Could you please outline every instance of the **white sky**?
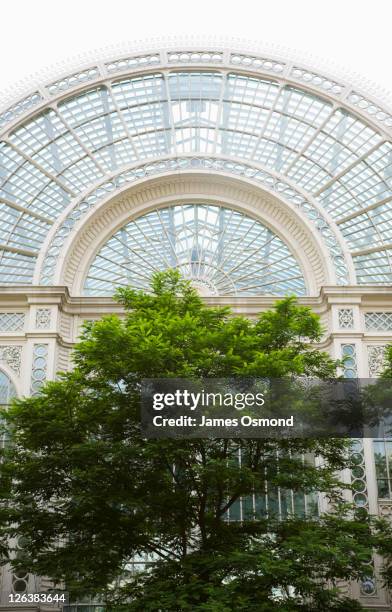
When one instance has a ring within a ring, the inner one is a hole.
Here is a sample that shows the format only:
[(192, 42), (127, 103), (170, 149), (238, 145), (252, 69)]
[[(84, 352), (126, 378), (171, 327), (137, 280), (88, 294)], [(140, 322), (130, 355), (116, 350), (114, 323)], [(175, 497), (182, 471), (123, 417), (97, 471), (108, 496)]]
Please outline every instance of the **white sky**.
[(227, 0), (33, 0), (6, 1), (1, 2), (0, 67), (1, 88), (8, 90), (13, 84), (57, 62), (66, 60), (81, 53), (124, 42), (146, 38), (179, 35), (213, 35), (245, 38), (283, 46), (298, 52), (313, 65), (320, 59), (335, 64), (344, 70), (361, 75), (377, 84), (392, 96), (392, 25), (392, 2), (388, 0), (240, 0), (231, 3)]

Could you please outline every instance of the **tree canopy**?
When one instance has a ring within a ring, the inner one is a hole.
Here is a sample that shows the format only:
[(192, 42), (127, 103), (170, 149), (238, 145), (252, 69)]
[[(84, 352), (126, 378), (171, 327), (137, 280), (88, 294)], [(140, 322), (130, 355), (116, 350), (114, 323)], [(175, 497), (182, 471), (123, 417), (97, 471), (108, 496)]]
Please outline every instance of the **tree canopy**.
[[(150, 293), (120, 288), (115, 296), (124, 307), (125, 317), (111, 315), (85, 325), (81, 339), (74, 349), (74, 369), (44, 386), (40, 396), (16, 400), (2, 415), (14, 443), (4, 451), (1, 469), (0, 529), (3, 561), (9, 560), (9, 537), (23, 536), (24, 548), (12, 564), (65, 583), (74, 598), (90, 594), (108, 602), (108, 607), (133, 611), (204, 611), (299, 611), (360, 610), (359, 603), (343, 595), (338, 588), (342, 581), (363, 579), (369, 575), (369, 559), (374, 549), (385, 557), (384, 580), (391, 584), (392, 533), (388, 525), (347, 503), (338, 471), (350, 466), (349, 443), (338, 439), (227, 440), (223, 439), (163, 440), (144, 439), (140, 430), (140, 381), (144, 378), (254, 376), (279, 378), (294, 375), (329, 377), (336, 375), (337, 362), (315, 347), (322, 332), (318, 316), (292, 298), (283, 298), (253, 321), (232, 314), (228, 308), (208, 308), (187, 281), (174, 270), (154, 275)], [(328, 511), (320, 512), (317, 502), (318, 491), (331, 503)], [(132, 572), (138, 560), (140, 571)]]

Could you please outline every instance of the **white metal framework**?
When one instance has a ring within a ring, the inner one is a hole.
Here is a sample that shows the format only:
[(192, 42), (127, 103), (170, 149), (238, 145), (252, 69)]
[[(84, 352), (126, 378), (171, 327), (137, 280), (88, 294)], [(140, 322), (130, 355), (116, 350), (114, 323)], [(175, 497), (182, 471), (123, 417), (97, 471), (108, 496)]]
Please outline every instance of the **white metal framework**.
[(148, 289), (152, 272), (176, 267), (203, 295), (261, 295), (265, 293), (276, 295), (302, 295), (306, 292), (303, 274), (290, 251), (280, 238), (259, 222), (246, 216), (239, 212), (222, 207), (199, 204), (184, 204), (153, 211), (131, 222), (114, 234), (98, 253), (89, 270), (85, 283), (85, 293), (93, 295), (111, 295), (115, 287), (129, 285), (139, 289)]
[[(315, 216), (311, 209), (320, 211), (324, 226), (321, 231), (335, 265), (337, 282), (345, 285), (351, 281), (343, 270), (354, 263), (358, 284), (384, 284), (392, 282), (391, 262), (392, 234), (392, 117), (389, 112), (345, 84), (288, 62), (216, 49), (187, 51), (173, 49), (107, 61), (49, 83), (0, 114), (0, 282), (7, 284), (54, 283), (52, 271), (61, 255), (62, 240), (75, 223), (79, 223), (88, 209), (97, 205), (110, 189), (117, 191), (126, 180), (125, 173), (147, 165), (170, 163), (181, 165), (177, 160), (207, 158), (233, 165), (233, 173), (268, 173), (273, 190), (295, 189), (302, 198), (309, 217)], [(250, 169), (235, 170), (235, 163), (245, 159)]]

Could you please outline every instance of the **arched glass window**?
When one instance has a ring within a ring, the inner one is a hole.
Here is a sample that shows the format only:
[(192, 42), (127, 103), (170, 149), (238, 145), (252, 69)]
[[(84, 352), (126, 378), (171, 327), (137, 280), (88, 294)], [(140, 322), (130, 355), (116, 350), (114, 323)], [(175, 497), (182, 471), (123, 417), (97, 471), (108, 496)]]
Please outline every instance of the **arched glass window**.
[[(8, 376), (0, 369), (0, 407), (8, 405), (16, 395), (16, 390), (12, 382)], [(9, 435), (0, 430), (0, 448), (4, 448), (9, 440)], [(1, 419), (0, 424), (1, 426)]]
[(201, 295), (212, 296), (305, 295), (305, 280), (299, 265), (288, 247), (275, 233), (258, 221), (235, 210), (217, 205), (193, 204), (183, 204), (152, 211), (132, 221), (117, 231), (99, 251), (89, 269), (84, 288), (86, 295), (111, 295), (116, 287), (129, 285), (137, 289), (149, 288), (151, 274), (169, 268), (177, 268), (185, 278), (190, 280)]
[(12, 382), (8, 376), (4, 372), (0, 370), (0, 406), (9, 404), (12, 399), (16, 396), (16, 391), (14, 386)]

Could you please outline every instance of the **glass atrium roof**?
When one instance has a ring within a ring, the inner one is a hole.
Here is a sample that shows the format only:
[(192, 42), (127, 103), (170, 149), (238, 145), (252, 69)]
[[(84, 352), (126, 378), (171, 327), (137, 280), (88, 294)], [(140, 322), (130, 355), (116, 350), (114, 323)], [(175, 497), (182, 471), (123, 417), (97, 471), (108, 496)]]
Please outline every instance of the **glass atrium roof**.
[[(252, 68), (246, 68), (240, 56), (231, 56), (225, 71), (223, 55), (219, 53), (184, 61), (179, 54), (167, 55), (164, 63), (159, 52), (140, 64), (138, 58), (105, 64), (103, 76), (96, 67), (44, 87), (41, 93), (36, 93), (0, 116), (0, 126), (3, 135), (0, 144), (0, 284), (25, 284), (39, 281), (38, 259), (49, 233), (61, 217), (91, 191), (127, 169), (153, 160), (190, 156), (207, 156), (219, 159), (244, 160), (291, 183), (328, 215), (334, 230), (341, 236), (353, 261), (358, 283), (392, 284), (392, 144), (388, 134), (391, 116), (339, 84), (299, 71), (283, 77), (284, 66), (275, 62), (247, 62)], [(89, 279), (88, 291), (107, 292), (108, 278)], [(113, 239), (102, 249), (113, 257)], [(293, 282), (293, 290), (301, 292), (299, 280)], [(125, 233), (133, 232), (137, 225), (129, 224)], [(253, 280), (261, 287), (262, 274)], [(276, 291), (282, 288), (276, 275)], [(168, 62), (182, 64), (177, 69)], [(78, 221), (85, 214), (79, 209)], [(241, 290), (233, 279), (237, 292)]]
[(114, 234), (100, 250), (90, 267), (85, 283), (85, 293), (92, 295), (111, 295), (117, 286), (129, 285), (139, 289), (148, 289), (151, 275), (154, 271), (176, 268), (189, 280), (202, 295), (228, 295), (235, 296), (305, 294), (304, 278), (297, 262), (283, 241), (259, 222), (231, 209), (211, 205), (183, 204), (153, 211), (129, 223)]

